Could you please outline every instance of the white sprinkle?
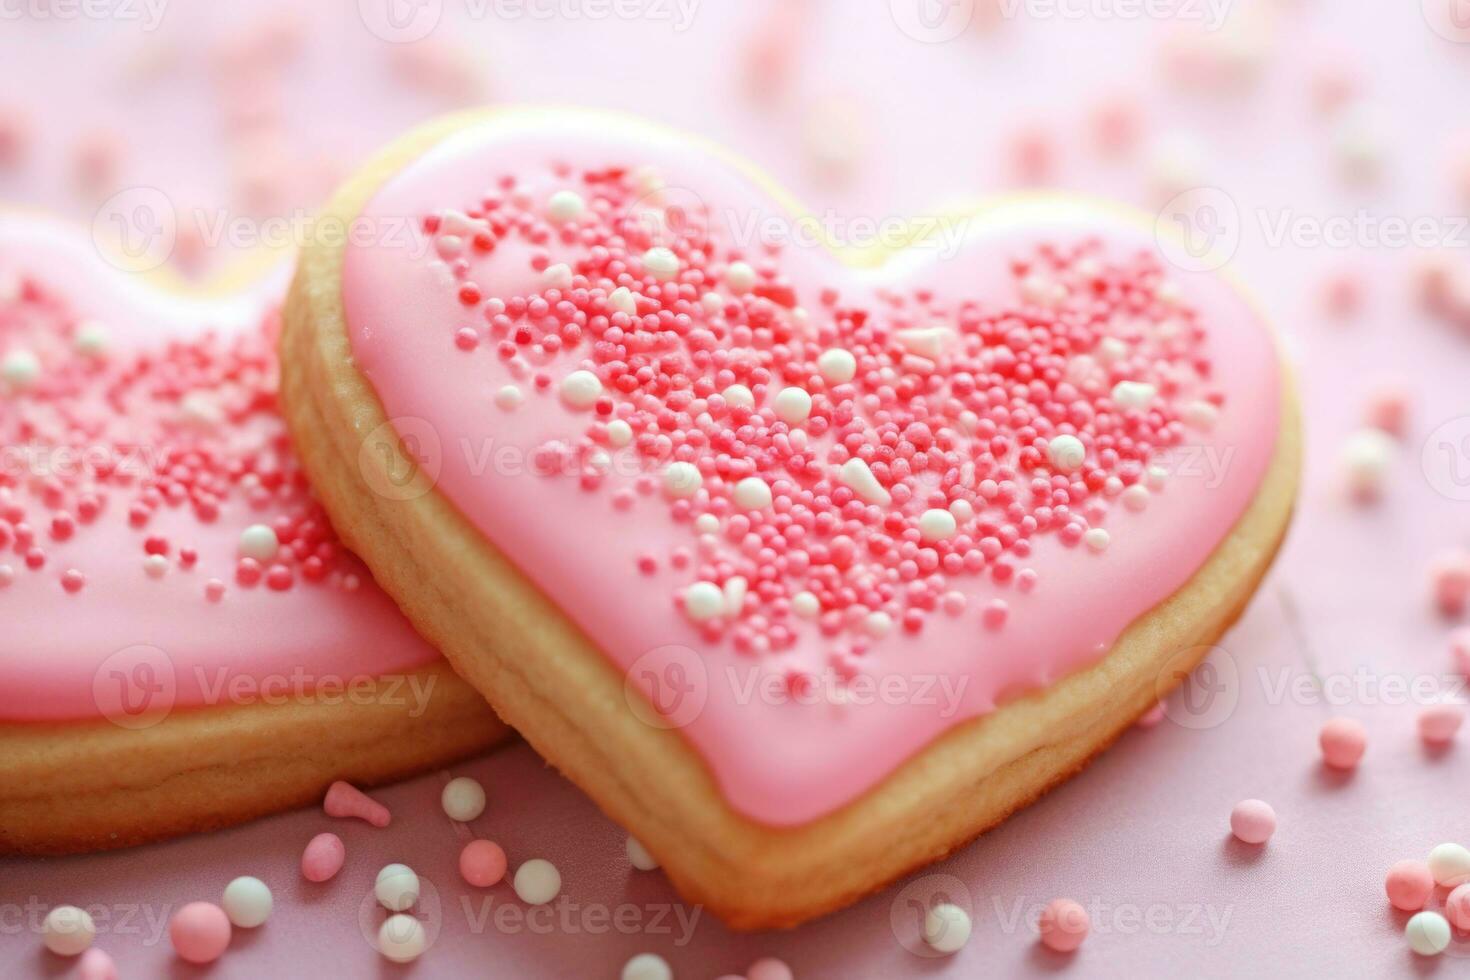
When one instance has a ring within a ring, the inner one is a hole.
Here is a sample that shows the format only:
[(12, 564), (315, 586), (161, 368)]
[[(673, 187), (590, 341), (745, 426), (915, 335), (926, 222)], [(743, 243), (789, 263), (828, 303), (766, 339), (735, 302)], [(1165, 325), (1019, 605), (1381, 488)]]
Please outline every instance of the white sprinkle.
[(1071, 472), (1081, 467), (1086, 457), (1085, 446), (1075, 435), (1063, 434), (1055, 437), (1049, 442), (1047, 449), (1049, 459), (1053, 467), (1062, 472)]
[(801, 591), (792, 596), (791, 601), (792, 611), (798, 616), (805, 619), (814, 619), (820, 614), (821, 610), (820, 602), (816, 595), (808, 591)]
[(970, 520), (974, 517), (974, 509), (968, 500), (958, 499), (951, 503), (949, 509), (950, 512), (958, 522), (966, 522)]
[(754, 410), (755, 404), (754, 394), (746, 385), (735, 384), (728, 387), (722, 392), (722, 396), (730, 407), (741, 407)]
[(167, 573), (169, 566), (168, 560), (164, 555), (152, 554), (144, 558), (143, 567), (146, 575), (151, 578), (156, 579), (163, 577)]
[(1150, 501), (1151, 495), (1149, 490), (1141, 484), (1135, 484), (1130, 486), (1122, 492), (1121, 499), (1125, 507), (1131, 512), (1140, 512), (1146, 509)]
[(532, 905), (543, 905), (552, 901), (560, 891), (561, 879), (558, 870), (547, 860), (536, 858), (523, 863), (517, 870), (513, 882), (515, 892), (522, 901)]
[(110, 342), (110, 337), (106, 326), (99, 321), (93, 320), (88, 320), (79, 325), (74, 338), (74, 348), (81, 356), (92, 358), (99, 358), (107, 353)]
[(1183, 296), (1181, 288), (1175, 280), (1161, 280), (1155, 288), (1155, 300), (1167, 306), (1177, 306), (1182, 302)]
[(1162, 466), (1153, 464), (1146, 468), (1145, 474), (1146, 482), (1149, 489), (1156, 491), (1162, 489), (1166, 482), (1168, 477), (1168, 471)]
[(233, 925), (240, 928), (256, 928), (267, 920), (273, 908), (273, 896), (268, 886), (258, 878), (247, 876), (234, 878), (223, 891), (221, 906)]
[(447, 816), (452, 820), (464, 823), (478, 818), (484, 811), (486, 804), (486, 794), (482, 785), (476, 780), (470, 777), (457, 777), (446, 784), (441, 794), (441, 804)]
[(560, 387), (561, 398), (565, 404), (574, 409), (583, 410), (593, 407), (603, 390), (599, 377), (590, 371), (583, 369), (572, 372), (564, 379)]
[(725, 273), (724, 278), (725, 283), (732, 293), (739, 295), (751, 291), (757, 282), (757, 274), (753, 267), (741, 260), (730, 264)]
[(383, 867), (376, 877), (374, 889), (375, 897), (382, 906), (392, 912), (403, 912), (410, 908), (417, 902), (420, 892), (420, 881), (416, 873), (405, 864), (393, 863)]
[(1422, 911), (1410, 918), (1405, 928), (1405, 937), (1411, 949), (1416, 953), (1423, 956), (1437, 956), (1447, 949), (1452, 937), (1450, 926), (1446, 918), (1438, 912)]
[(698, 533), (708, 535), (718, 534), (720, 527), (720, 520), (713, 514), (709, 513), (705, 513), (696, 518), (694, 524), (695, 528)]
[(771, 506), (773, 498), (771, 488), (761, 477), (747, 477), (736, 484), (732, 494), (732, 498), (736, 506), (744, 510), (761, 510)]
[(1091, 551), (1099, 553), (1106, 550), (1110, 543), (1110, 533), (1103, 528), (1091, 528), (1083, 534), (1083, 542)]
[(725, 307), (725, 298), (718, 293), (714, 292), (705, 292), (701, 298), (701, 304), (708, 315), (716, 315), (722, 312)]
[(636, 315), (637, 309), (636, 297), (631, 290), (626, 287), (617, 287), (608, 297), (609, 303), (615, 311), (631, 316)]
[(659, 863), (638, 840), (630, 835), (627, 839), (625, 847), (626, 853), (633, 867), (641, 871), (649, 871), (659, 868)]
[(673, 972), (666, 960), (654, 953), (641, 953), (629, 959), (621, 971), (620, 980), (673, 980)]
[(932, 327), (900, 330), (895, 336), (900, 345), (911, 354), (935, 360), (941, 356), (955, 338), (954, 331), (946, 327)]
[(890, 615), (880, 610), (869, 614), (864, 621), (864, 629), (873, 637), (880, 638), (886, 635), (891, 631), (893, 623)]
[(702, 475), (694, 464), (686, 462), (674, 462), (667, 467), (663, 476), (663, 485), (665, 493), (670, 497), (675, 499), (692, 497), (702, 486)]
[(447, 261), (456, 258), (461, 255), (464, 249), (464, 242), (462, 238), (456, 235), (441, 234), (435, 241), (436, 252), (443, 259)]
[(829, 384), (843, 384), (852, 380), (856, 373), (857, 366), (855, 356), (845, 349), (835, 348), (826, 351), (819, 356), (817, 364), (819, 372)]
[(586, 207), (584, 199), (574, 191), (568, 190), (561, 190), (552, 195), (548, 202), (547, 209), (547, 216), (554, 224), (563, 224), (578, 219), (584, 214)]
[(256, 524), (248, 527), (241, 533), (238, 545), (238, 552), (241, 557), (250, 558), (263, 563), (274, 559), (279, 549), (279, 542), (275, 531), (267, 525)]
[(573, 283), (573, 274), (571, 268), (566, 263), (557, 263), (546, 268), (542, 274), (542, 282), (543, 288), (564, 290), (572, 288)]
[(799, 425), (805, 422), (810, 414), (812, 403), (811, 395), (804, 389), (797, 387), (788, 387), (779, 392), (773, 402), (773, 407), (777, 418), (791, 426)]
[(1100, 342), (1097, 349), (1097, 357), (1103, 364), (1110, 364), (1120, 360), (1127, 356), (1127, 346), (1122, 340), (1112, 337), (1107, 337)]
[(180, 398), (179, 409), (180, 418), (185, 424), (203, 429), (213, 428), (224, 421), (224, 413), (215, 399), (205, 392), (193, 391)]
[(724, 613), (731, 617), (738, 617), (743, 610), (748, 588), (748, 581), (743, 576), (733, 576), (725, 582), (723, 591)]
[(1200, 400), (1193, 402), (1185, 408), (1182, 414), (1182, 418), (1186, 425), (1202, 431), (1211, 431), (1215, 426), (1219, 417), (1219, 411), (1216, 406), (1208, 402)]
[(706, 581), (693, 583), (686, 591), (684, 601), (685, 610), (690, 619), (696, 622), (704, 622), (720, 616), (725, 610), (725, 598), (723, 590), (716, 584)]
[(1128, 410), (1143, 410), (1149, 406), (1157, 393), (1155, 386), (1146, 383), (1130, 381), (1119, 381), (1112, 390), (1112, 400), (1121, 407)]
[(426, 931), (422, 923), (413, 914), (399, 913), (387, 917), (378, 929), (377, 948), (384, 958), (397, 963), (407, 963), (416, 960), (427, 949), (428, 941)]
[(681, 267), (679, 259), (670, 249), (662, 246), (656, 246), (644, 252), (643, 261), (643, 266), (654, 278), (660, 281), (670, 281), (677, 277)]
[(505, 411), (513, 411), (522, 404), (524, 397), (520, 388), (513, 384), (507, 384), (500, 388), (495, 395), (494, 401), (497, 407)]
[(25, 390), (31, 388), (39, 380), (42, 368), (39, 359), (33, 352), (23, 349), (9, 351), (0, 363), (0, 377), (12, 390)]
[(948, 510), (936, 509), (931, 509), (926, 511), (919, 517), (918, 526), (922, 540), (931, 543), (949, 539), (956, 533), (957, 527), (956, 517)]
[(934, 906), (926, 913), (921, 933), (926, 943), (938, 953), (950, 954), (958, 951), (966, 945), (972, 933), (972, 922), (968, 912), (952, 903), (942, 903)]
[(615, 419), (607, 424), (607, 435), (609, 444), (617, 448), (621, 448), (630, 444), (633, 439), (633, 433), (631, 427), (627, 421), (620, 419)]
[(891, 502), (891, 495), (879, 482), (866, 463), (861, 458), (853, 457), (843, 464), (839, 471), (839, 479), (859, 497), (869, 503), (887, 507)]

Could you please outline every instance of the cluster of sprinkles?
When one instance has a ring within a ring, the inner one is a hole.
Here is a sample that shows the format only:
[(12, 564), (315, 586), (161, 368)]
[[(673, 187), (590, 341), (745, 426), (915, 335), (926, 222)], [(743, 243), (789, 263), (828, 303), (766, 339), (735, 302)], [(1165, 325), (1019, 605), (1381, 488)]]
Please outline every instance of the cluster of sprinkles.
[[(8, 451), (0, 475), (0, 589), (24, 574), (47, 576), (66, 594), (84, 593), (93, 579), (94, 557), (86, 547), (89, 527), (123, 521), (133, 533), (138, 577), (156, 580), (186, 574), (196, 585), (201, 602), (220, 602), (232, 588), (284, 592), (303, 585), (353, 590), (361, 583), (362, 567), (340, 545), (319, 505), (312, 500), (276, 408), (277, 371), (273, 347), (274, 315), (260, 328), (227, 338), (211, 334), (142, 352), (114, 351), (107, 324), (76, 316), (63, 298), (36, 279), (12, 277), (0, 292), (0, 434)], [(204, 545), (220, 532), (206, 529), (238, 528), (235, 554), (224, 558)], [(160, 529), (163, 514), (189, 514), (199, 532)]]
[[(686, 582), (670, 600), (712, 640), (728, 637), (742, 651), (782, 650), (796, 643), (798, 620), (811, 620), (824, 636), (847, 635), (856, 651), (895, 629), (918, 634), (933, 613), (965, 614), (961, 579), (987, 579), (999, 589), (1031, 590), (1037, 581), (1026, 560), (1043, 534), (1100, 554), (1112, 540), (1104, 522), (1115, 503), (1140, 512), (1165, 482), (1157, 455), (1208, 433), (1218, 420), (1224, 397), (1211, 381), (1203, 327), (1154, 258), (1144, 252), (1110, 259), (1097, 239), (1042, 246), (1012, 262), (1014, 297), (1003, 306), (948, 302), (928, 291), (881, 291), (872, 299), (848, 300), (830, 287), (808, 297), (782, 275), (779, 245), (746, 251), (728, 244), (710, 221), (665, 202), (660, 176), (642, 167), (583, 171), (553, 166), (549, 181), (502, 176), (478, 202), (422, 217), (445, 283), (464, 310), (451, 342), (467, 356), (501, 361), (513, 380), (493, 396), (498, 409), (513, 413), (532, 395), (555, 399), (585, 419), (578, 432), (535, 448), (532, 456), (621, 509), (660, 495), (673, 520), (691, 529), (688, 547), (637, 556), (638, 571), (651, 575), (668, 563)], [(524, 295), (493, 295), (477, 269), (508, 242), (526, 254), (536, 285)], [(633, 453), (641, 476), (621, 481), (610, 473), (613, 452)], [(1006, 622), (1005, 599), (971, 612), (995, 629)]]

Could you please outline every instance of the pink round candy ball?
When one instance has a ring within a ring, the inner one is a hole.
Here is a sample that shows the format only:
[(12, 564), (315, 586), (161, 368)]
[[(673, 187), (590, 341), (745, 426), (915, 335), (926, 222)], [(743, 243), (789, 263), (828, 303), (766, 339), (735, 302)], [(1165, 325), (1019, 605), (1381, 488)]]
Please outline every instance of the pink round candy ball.
[(1359, 721), (1347, 718), (1334, 718), (1325, 724), (1321, 730), (1319, 739), (1324, 762), (1333, 769), (1350, 770), (1357, 766), (1365, 753), (1367, 742), (1366, 730)]
[(1458, 670), (1465, 676), (1470, 677), (1470, 628), (1463, 628), (1455, 632), (1451, 638), (1451, 652)]
[(341, 868), (345, 860), (345, 846), (339, 837), (331, 833), (322, 833), (313, 838), (305, 848), (301, 861), (302, 874), (308, 880), (314, 882), (324, 882), (332, 878)]
[(1090, 920), (1085, 909), (1078, 903), (1069, 899), (1054, 899), (1042, 912), (1039, 923), (1041, 942), (1052, 950), (1065, 953), (1074, 951), (1083, 943), (1090, 930)]
[(794, 974), (791, 968), (782, 960), (770, 957), (766, 957), (756, 961), (749, 966), (746, 973), (746, 980), (794, 980)]
[(206, 902), (193, 902), (182, 907), (173, 915), (169, 925), (170, 939), (178, 956), (191, 963), (204, 964), (213, 962), (224, 953), (230, 942), (232, 931), (228, 916), (218, 905)]
[(1423, 709), (1418, 718), (1418, 731), (1422, 742), (1432, 746), (1445, 745), (1453, 741), (1464, 721), (1465, 713), (1461, 706), (1453, 704), (1440, 704)]
[(82, 954), (77, 976), (79, 980), (118, 980), (118, 972), (113, 958), (103, 950), (96, 947), (91, 947)]
[(1446, 899), (1444, 914), (1453, 926), (1463, 931), (1470, 932), (1470, 883), (1457, 886), (1452, 890)]
[(502, 848), (492, 841), (478, 839), (472, 841), (463, 848), (459, 860), (460, 873), (466, 882), (477, 887), (487, 887), (495, 884), (504, 878), (507, 870), (507, 858)]
[(1391, 904), (1398, 910), (1416, 912), (1424, 908), (1434, 888), (1433, 876), (1426, 862), (1418, 860), (1403, 860), (1390, 867), (1385, 883), (1385, 890)]
[(1247, 844), (1263, 844), (1268, 841), (1276, 829), (1277, 819), (1273, 808), (1266, 802), (1256, 799), (1248, 799), (1238, 803), (1232, 810), (1230, 818), (1231, 830), (1235, 837)]

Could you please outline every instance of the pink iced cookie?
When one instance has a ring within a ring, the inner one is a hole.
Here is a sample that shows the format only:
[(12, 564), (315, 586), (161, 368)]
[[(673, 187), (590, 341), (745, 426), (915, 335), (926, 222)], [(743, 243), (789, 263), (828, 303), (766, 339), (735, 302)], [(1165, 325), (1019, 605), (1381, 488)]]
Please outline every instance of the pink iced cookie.
[(226, 914), (219, 906), (206, 902), (194, 902), (181, 907), (170, 920), (169, 931), (171, 941), (178, 956), (186, 961), (197, 964), (207, 964), (216, 960), (227, 950), (232, 934), (232, 927)]
[(337, 835), (330, 833), (322, 833), (313, 838), (304, 849), (301, 860), (301, 870), (304, 877), (311, 882), (325, 882), (335, 876), (341, 868), (345, 860), (345, 846)]

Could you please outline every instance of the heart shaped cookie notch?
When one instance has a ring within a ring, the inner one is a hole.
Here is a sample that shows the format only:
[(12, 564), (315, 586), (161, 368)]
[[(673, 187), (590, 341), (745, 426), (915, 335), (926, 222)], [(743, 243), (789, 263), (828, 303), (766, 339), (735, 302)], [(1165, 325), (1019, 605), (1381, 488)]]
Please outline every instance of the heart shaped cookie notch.
[(275, 343), (286, 276), (268, 273), (246, 288), (195, 289), (114, 268), (80, 231), (41, 219), (4, 214), (0, 226), (0, 608), (7, 629), (0, 643), (0, 852), (57, 853), (114, 848), (226, 825), (320, 799), (333, 780), (377, 783), (474, 754), (509, 734), (484, 703), (411, 628), (340, 541), (308, 489), (277, 410)]
[(787, 926), (843, 905), (974, 837), (1082, 766), (1181, 679), (1245, 607), (1289, 524), (1299, 456), (1295, 401), (1269, 329), (1237, 291), (1218, 277), (1174, 270), (1160, 256), (1150, 227), (1114, 209), (1061, 198), (1021, 199), (922, 223), (877, 221), (835, 229), (802, 212), (745, 165), (693, 139), (607, 114), (526, 109), (451, 117), (393, 145), (338, 194), (322, 221), (339, 233), (305, 250), (287, 307), (282, 353), (289, 425), (311, 443), (303, 460), (338, 527), (413, 622), (531, 743), (649, 848), (684, 894), (740, 927)]

